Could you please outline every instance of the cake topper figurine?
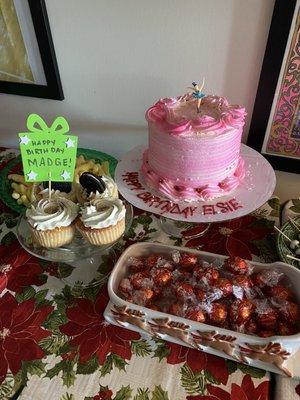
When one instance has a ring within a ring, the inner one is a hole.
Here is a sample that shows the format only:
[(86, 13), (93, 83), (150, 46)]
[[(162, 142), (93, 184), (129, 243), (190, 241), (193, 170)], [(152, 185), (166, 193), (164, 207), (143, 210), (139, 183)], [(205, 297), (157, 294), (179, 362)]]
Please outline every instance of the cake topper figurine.
[(204, 77), (202, 83), (200, 87), (199, 86), (196, 82), (192, 82), (193, 87), (190, 87), (188, 88), (193, 90), (192, 95), (193, 98), (197, 99), (197, 110), (198, 114), (200, 112), (200, 108), (202, 99), (205, 95), (202, 91), (203, 88), (205, 83), (205, 79)]

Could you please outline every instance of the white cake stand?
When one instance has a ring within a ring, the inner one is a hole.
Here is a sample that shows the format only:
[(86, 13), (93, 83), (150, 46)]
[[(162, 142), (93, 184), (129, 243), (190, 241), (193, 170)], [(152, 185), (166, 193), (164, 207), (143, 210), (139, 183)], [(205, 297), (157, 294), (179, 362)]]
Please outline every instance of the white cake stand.
[[(260, 153), (245, 145), (241, 145), (241, 155), (245, 162), (246, 176), (240, 186), (229, 194), (222, 196), (210, 201), (184, 202), (176, 202), (169, 200), (145, 184), (140, 170), (142, 165), (142, 159), (143, 153), (146, 149), (146, 146), (139, 146), (126, 153), (116, 167), (115, 178), (119, 191), (123, 196), (127, 200), (136, 207), (163, 217), (160, 220), (161, 226), (166, 232), (175, 236), (179, 236), (178, 225), (172, 221), (177, 221), (189, 223), (210, 223), (234, 219), (246, 215), (255, 210), (265, 203), (272, 195), (275, 187), (276, 181), (274, 170), (267, 160)], [(205, 228), (201, 234), (206, 232)]]

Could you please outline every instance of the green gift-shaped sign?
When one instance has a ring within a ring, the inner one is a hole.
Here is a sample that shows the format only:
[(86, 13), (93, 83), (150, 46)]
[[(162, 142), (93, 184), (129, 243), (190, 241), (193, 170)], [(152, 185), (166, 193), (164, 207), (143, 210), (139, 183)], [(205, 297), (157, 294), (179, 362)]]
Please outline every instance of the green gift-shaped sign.
[(78, 136), (68, 135), (69, 129), (69, 125), (65, 118), (61, 117), (56, 118), (50, 128), (38, 114), (30, 114), (27, 120), (27, 127), (29, 132), (19, 133), (21, 154), (23, 166), (24, 176), (26, 182), (56, 181), (72, 181), (73, 177), (76, 160)]

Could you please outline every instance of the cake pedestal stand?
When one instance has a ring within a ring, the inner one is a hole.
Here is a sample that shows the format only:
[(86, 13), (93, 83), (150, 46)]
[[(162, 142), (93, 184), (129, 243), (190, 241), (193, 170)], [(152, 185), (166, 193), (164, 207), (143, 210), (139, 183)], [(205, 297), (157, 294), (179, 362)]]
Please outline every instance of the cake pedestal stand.
[[(144, 181), (140, 171), (142, 164), (142, 157), (147, 146), (139, 146), (126, 153), (116, 167), (115, 178), (119, 191), (125, 199), (138, 208), (160, 216), (160, 224), (163, 230), (173, 236), (181, 236), (181, 232), (183, 228), (183, 223), (189, 224), (196, 223), (209, 224), (213, 222), (219, 222), (234, 219), (249, 214), (264, 204), (272, 195), (275, 187), (276, 181), (274, 170), (267, 160), (258, 152), (247, 146), (242, 144), (241, 149), (241, 155), (245, 162), (246, 175), (242, 183), (235, 190), (228, 194), (209, 201), (185, 202), (177, 202), (169, 200), (148, 186)], [(193, 237), (197, 237), (203, 235), (209, 229), (209, 225), (205, 225), (202, 230), (196, 233)]]
[(212, 223), (191, 223), (184, 221), (179, 221), (164, 217), (160, 215), (159, 221), (159, 225), (162, 230), (167, 234), (174, 237), (179, 238), (183, 236), (187, 239), (192, 239), (200, 237), (206, 234), (210, 227)]
[[(115, 247), (122, 238), (113, 243), (101, 246), (94, 246), (84, 239), (78, 231), (75, 234), (73, 241), (69, 244), (55, 249), (42, 247), (33, 242), (30, 231), (29, 225), (24, 215), (21, 215), (16, 230), (17, 237), (22, 247), (29, 253), (38, 258), (55, 263), (64, 263), (72, 267), (71, 273), (66, 272), (71, 268), (61, 268), (61, 280), (66, 284), (72, 287), (77, 287), (84, 288), (101, 285), (108, 277), (116, 259)], [(125, 220), (125, 229), (124, 236), (128, 231), (133, 221), (133, 210), (131, 204), (125, 202), (126, 211)]]

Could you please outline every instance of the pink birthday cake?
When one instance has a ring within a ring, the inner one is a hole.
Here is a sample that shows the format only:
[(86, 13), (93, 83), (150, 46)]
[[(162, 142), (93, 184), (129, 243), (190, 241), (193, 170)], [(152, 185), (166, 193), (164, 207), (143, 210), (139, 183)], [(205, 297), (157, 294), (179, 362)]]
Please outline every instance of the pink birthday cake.
[(239, 186), (245, 175), (244, 162), (240, 155), (241, 137), (246, 114), (245, 109), (237, 105), (231, 105), (225, 98), (209, 95), (202, 98), (199, 106), (199, 100), (191, 94), (186, 94), (177, 98), (169, 98), (161, 99), (146, 112), (149, 129), (149, 146), (143, 155), (142, 174), (146, 184), (173, 201), (191, 201), (208, 200), (228, 194)]

